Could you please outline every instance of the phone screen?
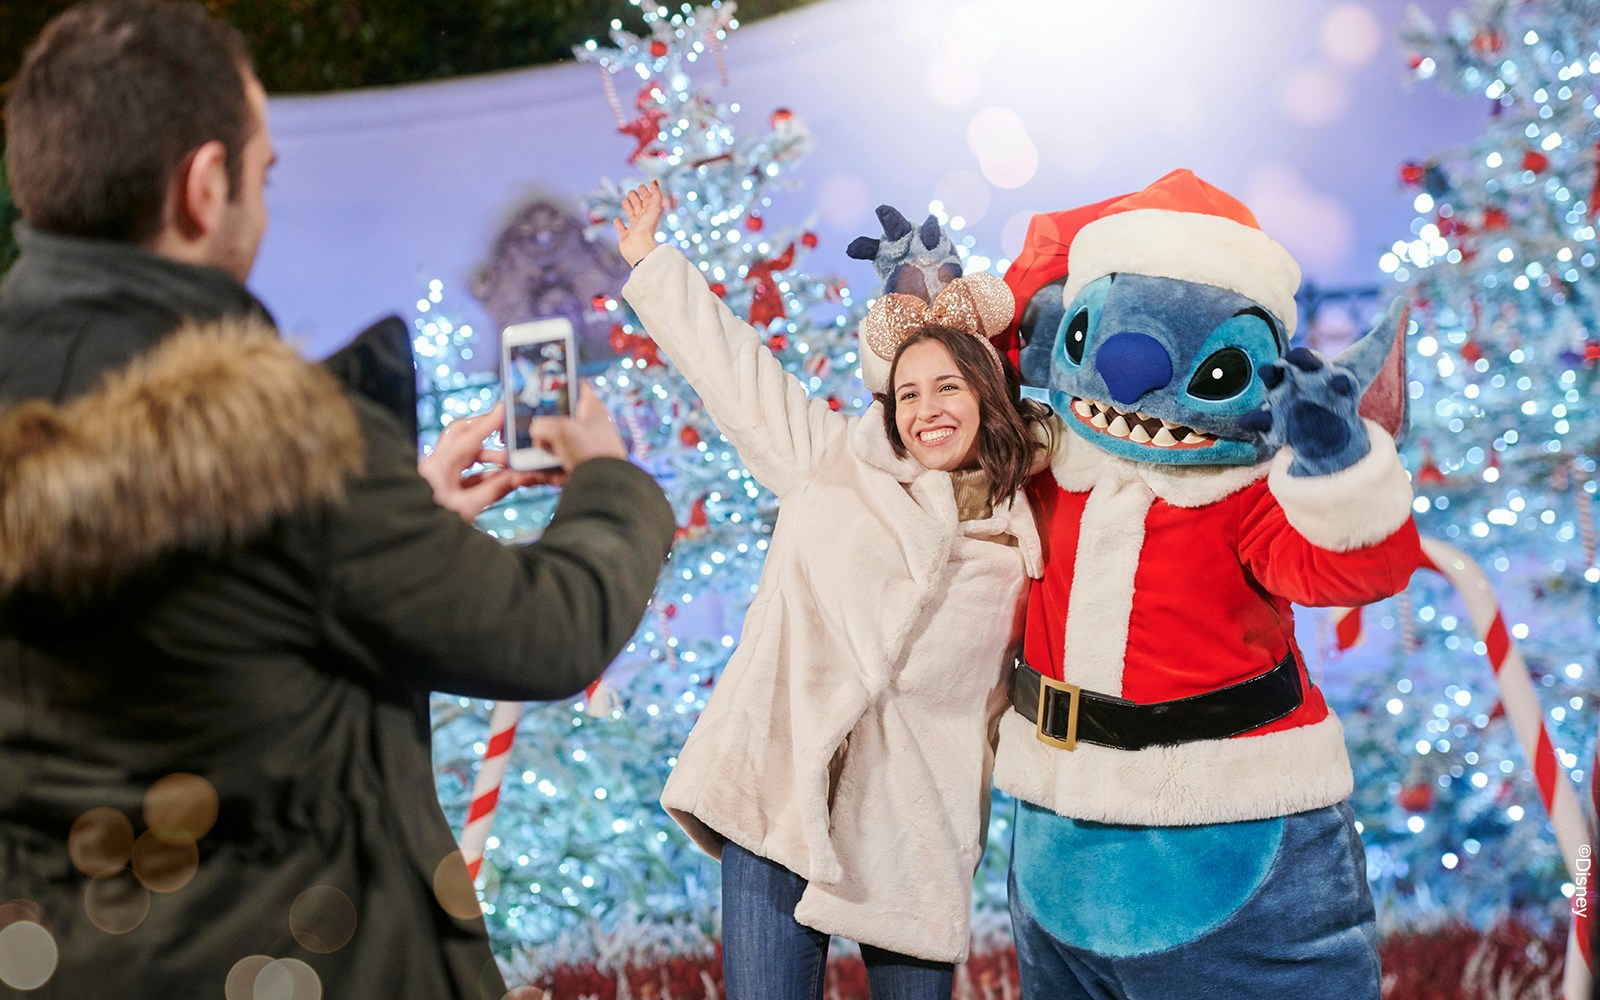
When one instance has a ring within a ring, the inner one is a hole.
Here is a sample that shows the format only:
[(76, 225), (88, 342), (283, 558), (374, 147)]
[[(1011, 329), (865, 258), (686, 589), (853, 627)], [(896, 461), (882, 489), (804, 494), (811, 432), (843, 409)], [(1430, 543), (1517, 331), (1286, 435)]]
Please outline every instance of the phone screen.
[(518, 450), (534, 447), (528, 430), (532, 419), (539, 416), (570, 415), (571, 409), (567, 339), (558, 339), (531, 343), (513, 344), (507, 347), (508, 383), (515, 440), (512, 446)]

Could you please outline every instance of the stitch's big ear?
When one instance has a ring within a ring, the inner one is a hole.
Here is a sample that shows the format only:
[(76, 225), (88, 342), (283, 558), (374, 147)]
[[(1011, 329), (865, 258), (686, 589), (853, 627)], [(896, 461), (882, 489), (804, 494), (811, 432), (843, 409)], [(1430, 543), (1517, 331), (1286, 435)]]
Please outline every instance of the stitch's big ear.
[(1020, 346), (1018, 368), (1024, 385), (1040, 388), (1048, 386), (1051, 352), (1065, 312), (1066, 304), (1063, 300), (1063, 290), (1067, 277), (1064, 275), (1041, 286), (1026, 302), (1017, 327), (1017, 333)]
[(1349, 370), (1363, 390), (1359, 411), (1362, 416), (1379, 424), (1393, 436), (1397, 445), (1403, 441), (1409, 429), (1408, 398), (1405, 365), (1405, 337), (1409, 319), (1409, 305), (1404, 297), (1397, 297), (1368, 333), (1333, 360)]

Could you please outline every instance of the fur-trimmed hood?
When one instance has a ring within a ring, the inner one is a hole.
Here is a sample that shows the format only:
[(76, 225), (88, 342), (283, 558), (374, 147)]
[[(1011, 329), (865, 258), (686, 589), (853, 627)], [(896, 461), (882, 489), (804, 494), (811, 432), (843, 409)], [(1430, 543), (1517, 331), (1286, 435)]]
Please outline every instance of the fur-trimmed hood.
[(343, 500), (346, 481), (363, 466), (363, 441), (354, 410), (336, 377), (301, 358), (264, 321), (238, 319), (180, 328), (135, 362), (106, 378), (95, 390), (64, 405), (32, 400), (0, 412), (0, 594), (20, 586), (55, 597), (81, 596), (105, 590), (177, 551), (219, 552), (252, 538), (276, 519)]

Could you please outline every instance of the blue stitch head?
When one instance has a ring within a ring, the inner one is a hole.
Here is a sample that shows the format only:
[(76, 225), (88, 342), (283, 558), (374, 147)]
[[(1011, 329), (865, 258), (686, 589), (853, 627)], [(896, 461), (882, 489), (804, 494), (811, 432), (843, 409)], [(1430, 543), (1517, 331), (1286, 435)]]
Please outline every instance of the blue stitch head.
[(1052, 403), (1074, 432), (1114, 455), (1138, 461), (1183, 465), (1250, 465), (1268, 456), (1260, 434), (1241, 425), (1241, 419), (1265, 404), (1265, 390), (1256, 368), (1282, 356), (1286, 338), (1281, 322), (1259, 304), (1234, 291), (1179, 279), (1133, 274), (1111, 274), (1091, 282), (1067, 305), (1051, 351), (1048, 386)]
[(1281, 358), (1293, 333), (1299, 268), (1287, 251), (1265, 234), (1244, 204), (1185, 170), (1177, 170), (1137, 193), (1074, 210), (1037, 217), (1007, 278), (1021, 307), (1008, 348), (1016, 352), (1025, 379), (1046, 385), (1058, 412), (1075, 432), (1106, 451), (1131, 460), (1174, 465), (1235, 465), (1261, 462), (1274, 450), (1259, 422), (1267, 393), (1256, 369)]

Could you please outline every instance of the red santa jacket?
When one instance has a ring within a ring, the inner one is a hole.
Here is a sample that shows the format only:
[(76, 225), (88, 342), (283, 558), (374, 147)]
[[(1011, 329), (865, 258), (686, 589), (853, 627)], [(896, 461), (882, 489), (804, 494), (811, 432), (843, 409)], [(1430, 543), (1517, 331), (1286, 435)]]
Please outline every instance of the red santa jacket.
[(1372, 450), (1357, 466), (1326, 477), (1290, 477), (1287, 452), (1267, 466), (1218, 468), (1146, 465), (1112, 457), (1060, 427), (1061, 446), (1051, 468), (1039, 473), (1029, 486), (1044, 543), (1044, 576), (1032, 584), (1024, 643), (1028, 664), (1045, 675), (1142, 704), (1187, 697), (1255, 678), (1292, 654), (1306, 698), (1292, 714), (1237, 737), (1128, 751), (1080, 742), (1072, 752), (1037, 741), (1034, 727), (1013, 710), (1003, 720), (994, 781), (1009, 793), (1071, 817), (1143, 825), (1181, 825), (1265, 818), (1325, 806), (1347, 797), (1353, 784), (1340, 724), (1308, 677), (1295, 641), (1292, 604), (1354, 606), (1392, 595), (1404, 587), (1420, 557), (1410, 485), (1387, 432), (1369, 422)]

